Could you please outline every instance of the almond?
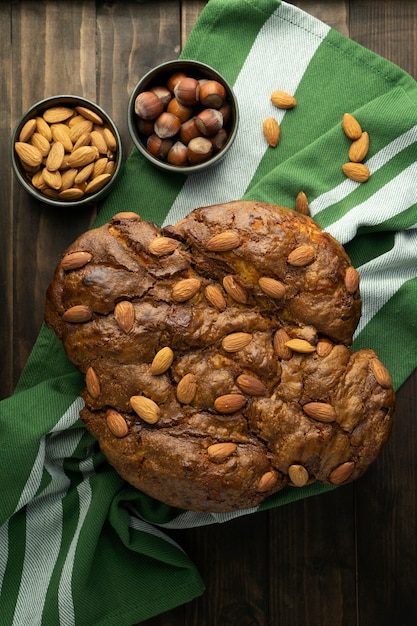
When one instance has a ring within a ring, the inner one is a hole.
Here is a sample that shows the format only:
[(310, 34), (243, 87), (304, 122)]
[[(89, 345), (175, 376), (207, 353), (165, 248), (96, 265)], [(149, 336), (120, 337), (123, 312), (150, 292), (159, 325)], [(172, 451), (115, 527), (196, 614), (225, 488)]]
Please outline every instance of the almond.
[(369, 179), (370, 175), (370, 171), (368, 167), (361, 163), (348, 162), (342, 166), (342, 170), (345, 176), (356, 182), (361, 183), (365, 182)]
[(65, 151), (70, 152), (73, 150), (73, 144), (70, 137), (70, 130), (68, 126), (62, 123), (51, 124), (51, 131), (53, 139), (54, 140), (62, 143), (65, 149)]
[(106, 412), (106, 422), (109, 429), (114, 436), (118, 438), (122, 438), (128, 435), (129, 430), (125, 418), (117, 411), (113, 409), (108, 409)]
[(205, 290), (205, 296), (208, 302), (216, 309), (221, 312), (225, 310), (227, 305), (226, 300), (223, 293), (221, 289), (218, 285), (208, 285)]
[(19, 136), (19, 141), (22, 142), (28, 142), (36, 130), (37, 126), (36, 123), (36, 119), (32, 118), (34, 119), (30, 119), (25, 123), (20, 131)]
[(66, 170), (62, 171), (61, 176), (61, 186), (60, 191), (63, 191), (73, 187), (77, 174), (77, 170), (73, 168)]
[(85, 119), (90, 121), (95, 124), (99, 125), (103, 125), (103, 120), (100, 115), (93, 111), (87, 107), (81, 106), (76, 106), (75, 108), (78, 113)]
[(274, 335), (273, 344), (274, 350), (279, 358), (283, 360), (288, 360), (292, 357), (293, 351), (287, 346), (287, 342), (291, 339), (287, 332), (283, 329), (278, 329)]
[(338, 485), (348, 480), (351, 476), (355, 468), (355, 463), (351, 461), (352, 462), (347, 462), (343, 463), (336, 468), (330, 473), (329, 480), (332, 484)]
[(49, 143), (52, 141), (52, 135), (51, 130), (49, 125), (43, 118), (39, 116), (35, 118), (36, 124), (37, 132), (43, 136), (47, 139)]
[(83, 167), (91, 162), (96, 160), (97, 156), (98, 156), (96, 147), (90, 146), (83, 146), (74, 151), (68, 155), (68, 163), (70, 167), (74, 168), (78, 168)]
[(158, 405), (152, 400), (144, 396), (132, 396), (130, 399), (130, 403), (133, 409), (141, 419), (150, 424), (154, 424), (159, 420), (161, 411)]
[(91, 397), (95, 399), (100, 395), (101, 391), (99, 380), (96, 373), (94, 369), (90, 366), (86, 372), (86, 384), (87, 390)]
[(295, 211), (303, 215), (309, 216), (310, 213), (308, 199), (306, 193), (302, 191), (298, 193), (298, 194), (295, 201)]
[[(85, 132), (81, 133), (75, 141), (75, 142), (73, 146), (73, 150), (80, 148), (78, 147), (82, 147), (90, 145), (90, 132)], [(71, 139), (72, 135), (70, 135)]]
[(263, 134), (269, 146), (274, 148), (278, 145), (280, 138), (280, 127), (277, 121), (274, 118), (270, 117), (263, 120), (262, 128)]
[[(62, 200), (69, 201), (73, 201), (78, 200), (84, 196), (84, 194), (83, 190), (77, 187), (71, 187), (69, 188), (63, 189), (63, 190), (59, 192), (57, 197)], [(46, 193), (47, 189), (43, 192)]]
[(61, 261), (61, 267), (64, 271), (68, 271), (82, 268), (84, 266), (91, 261), (92, 257), (91, 253), (84, 251), (78, 251), (65, 255)]
[(43, 179), (47, 186), (58, 191), (61, 187), (62, 183), (61, 173), (57, 170), (51, 172), (48, 168), (44, 168), (42, 172)]
[(206, 245), (206, 249), (210, 251), (218, 252), (222, 252), (229, 251), (236, 248), (240, 245), (240, 239), (238, 234), (233, 231), (224, 231), (221, 233), (217, 234), (210, 238)]
[(152, 254), (159, 256), (170, 254), (176, 250), (180, 243), (174, 239), (167, 237), (162, 236), (160, 237), (155, 237), (151, 242), (148, 247), (148, 251)]
[(78, 170), (78, 171), (75, 177), (74, 182), (76, 185), (80, 185), (80, 184), (85, 182), (92, 175), (94, 168), (94, 162), (93, 162)]
[(321, 357), (325, 357), (329, 355), (332, 350), (334, 346), (333, 342), (329, 339), (324, 337), (318, 340), (316, 348), (317, 355)]
[(177, 399), (180, 403), (185, 404), (191, 404), (195, 396), (197, 389), (197, 379), (195, 375), (191, 373), (187, 373), (179, 382), (177, 386), (176, 393)]
[(43, 115), (43, 119), (49, 124), (51, 124), (65, 121), (66, 120), (73, 116), (73, 109), (68, 107), (59, 106), (55, 107), (52, 107), (44, 111)]
[(42, 162), (43, 157), (39, 149), (32, 145), (28, 143), (22, 142), (16, 142), (14, 147), (17, 154), (20, 160), (23, 165), (32, 168), (36, 168), (40, 166)]
[(383, 388), (387, 389), (391, 388), (392, 384), (391, 377), (387, 369), (378, 358), (373, 358), (371, 362), (372, 371), (378, 384)]
[(103, 136), (106, 142), (108, 149), (112, 152), (116, 152), (117, 148), (117, 142), (116, 138), (112, 132), (109, 128), (105, 127), (103, 130)]
[(214, 403), (214, 407), (217, 412), (224, 414), (230, 414), (240, 410), (244, 407), (246, 403), (246, 399), (243, 395), (235, 393), (230, 393), (217, 397)]
[(348, 113), (344, 113), (342, 120), (342, 127), (344, 132), (348, 138), (352, 140), (358, 140), (362, 133), (362, 129), (359, 123), (354, 116)]
[(222, 346), (225, 351), (232, 353), (239, 351), (245, 347), (251, 342), (253, 337), (252, 334), (244, 332), (235, 332), (225, 336), (222, 341)]
[[(94, 178), (100, 175), (106, 173), (111, 174), (114, 172), (112, 171), (107, 171), (107, 166), (110, 160), (106, 157), (101, 157), (94, 162), (94, 165), (92, 174), (92, 178)], [(114, 161), (113, 163), (112, 161), (113, 165), (115, 165)]]
[(358, 163), (364, 160), (367, 155), (369, 148), (369, 136), (367, 132), (363, 132), (360, 137), (360, 138), (352, 142), (348, 154), (349, 161)]
[(76, 144), (79, 138), (83, 136), (87, 133), (89, 135), (93, 128), (93, 122), (83, 119), (76, 124), (70, 127), (70, 138), (73, 144)]
[(241, 390), (248, 395), (257, 396), (263, 396), (266, 392), (266, 388), (263, 382), (257, 378), (251, 375), (245, 374), (240, 374), (236, 380), (236, 383)]
[(47, 186), (43, 178), (42, 171), (41, 169), (38, 169), (32, 177), (31, 182), (33, 186), (41, 191), (46, 190)]
[(92, 317), (92, 311), (88, 306), (84, 305), (76, 305), (71, 307), (65, 311), (62, 317), (65, 322), (76, 323), (80, 323), (89, 321)]
[(225, 442), (210, 445), (207, 449), (208, 455), (211, 461), (219, 463), (223, 462), (233, 454), (237, 450), (237, 445), (233, 443)]
[(295, 97), (284, 91), (280, 90), (274, 90), (271, 95), (271, 101), (274, 106), (281, 109), (290, 109), (295, 107), (297, 103)]
[(284, 344), (289, 348), (295, 352), (306, 354), (315, 352), (316, 348), (306, 340), (297, 338), (293, 338), (295, 339), (290, 339)]
[(172, 296), (175, 301), (180, 302), (184, 302), (188, 300), (194, 296), (199, 290), (201, 285), (201, 281), (196, 278), (187, 278), (189, 279), (184, 279), (175, 284), (172, 291)]
[(268, 277), (261, 277), (258, 282), (263, 292), (267, 295), (273, 298), (277, 299), (281, 299), (284, 297), (286, 290), (286, 286), (281, 282), (275, 279)]
[(235, 276), (231, 275), (226, 275), (223, 279), (223, 286), (227, 293), (237, 302), (243, 304), (247, 303), (248, 296), (246, 290), (240, 282)]
[(335, 421), (336, 417), (336, 412), (333, 406), (329, 404), (321, 402), (308, 402), (303, 407), (303, 411), (310, 417), (318, 421), (329, 423)]
[(91, 144), (96, 147), (100, 154), (107, 154), (108, 148), (108, 147), (103, 135), (99, 131), (93, 130), (90, 134)]
[(45, 165), (47, 170), (51, 172), (54, 172), (60, 169), (65, 155), (65, 149), (63, 144), (59, 141), (55, 141), (50, 148), (49, 153), (47, 157)]
[(166, 346), (158, 351), (155, 356), (152, 362), (150, 369), (151, 374), (155, 375), (159, 375), (167, 371), (171, 365), (173, 361), (174, 357), (174, 353), (170, 347)]
[(309, 480), (309, 476), (308, 472), (304, 466), (297, 464), (292, 464), (288, 470), (288, 474), (292, 484), (298, 487), (301, 487), (307, 484)]
[(43, 157), (46, 157), (49, 153), (51, 146), (50, 142), (41, 134), (35, 131), (30, 139), (30, 144), (37, 148), (39, 150)]
[(359, 286), (360, 278), (358, 271), (352, 266), (349, 266), (346, 271), (344, 280), (345, 286), (348, 292), (352, 294), (356, 292)]
[(262, 493), (269, 491), (274, 488), (277, 482), (277, 478), (278, 476), (276, 471), (272, 470), (263, 474), (258, 482), (257, 491)]
[(112, 175), (108, 173), (104, 173), (97, 176), (90, 181), (87, 185), (85, 189), (85, 193), (88, 194), (96, 193), (106, 185), (110, 179), (111, 179)]
[(287, 258), (287, 262), (291, 265), (297, 267), (302, 267), (307, 265), (313, 261), (315, 257), (315, 251), (313, 247), (309, 245), (301, 245), (296, 248), (289, 254)]
[(116, 304), (114, 311), (114, 316), (116, 321), (119, 326), (125, 333), (129, 333), (132, 329), (135, 321), (135, 312), (134, 305), (129, 301), (121, 301)]

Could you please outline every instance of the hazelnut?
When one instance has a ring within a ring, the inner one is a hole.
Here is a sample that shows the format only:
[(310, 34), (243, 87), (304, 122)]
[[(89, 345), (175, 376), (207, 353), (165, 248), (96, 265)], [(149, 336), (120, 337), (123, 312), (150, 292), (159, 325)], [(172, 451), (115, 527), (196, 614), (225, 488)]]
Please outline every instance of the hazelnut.
[(200, 132), (197, 127), (195, 122), (195, 118), (191, 118), (182, 124), (181, 128), (179, 132), (179, 138), (184, 144), (188, 145), (189, 141), (194, 138), (200, 136)]
[(179, 118), (171, 113), (167, 112), (163, 112), (155, 121), (154, 128), (155, 133), (161, 138), (167, 138), (175, 136), (179, 131), (181, 127), (181, 122)]
[[(139, 133), (145, 136), (149, 136), (154, 133), (154, 121), (152, 120), (145, 120), (142, 118), (138, 117), (136, 121), (137, 127)], [(89, 139), (89, 135), (88, 133), (88, 137)]]
[(214, 136), (222, 128), (223, 124), (223, 117), (219, 110), (213, 109), (208, 108), (201, 111), (196, 117), (195, 121), (197, 127), (201, 133), (205, 136)]
[(197, 103), (198, 99), (198, 91), (200, 86), (198, 81), (191, 77), (185, 77), (178, 82), (175, 86), (174, 91), (174, 95), (180, 103), (186, 106), (193, 106)]
[(135, 103), (135, 111), (138, 116), (146, 120), (153, 120), (157, 118), (162, 112), (164, 107), (161, 101), (156, 94), (150, 91), (140, 92), (136, 98)]
[(180, 141), (178, 141), (173, 144), (167, 155), (167, 161), (173, 165), (179, 166), (186, 165), (187, 161), (187, 146)]
[(226, 91), (223, 85), (219, 82), (215, 80), (208, 80), (201, 83), (200, 84), (199, 98), (200, 102), (203, 106), (216, 109), (220, 109), (224, 103), (226, 98)]
[(155, 134), (148, 137), (147, 144), (147, 148), (150, 153), (156, 157), (160, 158), (165, 159), (168, 153), (171, 148), (173, 143), (171, 139), (162, 139)]
[(212, 144), (213, 148), (214, 151), (218, 151), (222, 149), (226, 143), (228, 136), (228, 135), (227, 131), (223, 128), (221, 128), (216, 135), (215, 135), (209, 138)]
[(211, 155), (213, 151), (213, 147), (210, 140), (204, 137), (196, 137), (190, 141), (187, 147), (187, 158), (191, 165), (200, 163), (206, 161)]
[(186, 78), (186, 74), (183, 72), (176, 72), (168, 78), (167, 83), (167, 88), (171, 91), (169, 92), (173, 93), (176, 85), (181, 79)]
[(165, 109), (167, 106), (170, 101), (172, 97), (172, 95), (168, 88), (162, 85), (157, 85), (159, 86), (152, 87), (151, 86), (150, 91), (154, 93), (161, 101)]
[(178, 117), (182, 123), (188, 120), (193, 115), (193, 111), (192, 107), (188, 107), (182, 104), (174, 96), (170, 101), (167, 107), (167, 111)]
[(223, 125), (225, 125), (229, 122), (231, 115), (231, 106), (229, 103), (225, 103), (220, 107), (219, 111), (222, 113), (223, 117)]

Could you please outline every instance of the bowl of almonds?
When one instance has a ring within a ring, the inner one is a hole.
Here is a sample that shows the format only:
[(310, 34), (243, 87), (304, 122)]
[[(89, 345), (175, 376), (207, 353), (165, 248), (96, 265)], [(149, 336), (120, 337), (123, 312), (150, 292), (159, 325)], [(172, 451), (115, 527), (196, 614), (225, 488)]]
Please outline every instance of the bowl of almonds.
[(233, 142), (238, 128), (238, 107), (235, 95), (225, 78), (213, 68), (203, 63), (190, 60), (174, 60), (162, 64), (149, 71), (138, 83), (131, 94), (128, 107), (128, 126), (133, 142), (138, 149), (151, 163), (164, 170), (186, 174), (194, 173), (213, 165), (223, 158)]
[(121, 139), (117, 128), (107, 113), (96, 104), (82, 97), (70, 95), (59, 95), (42, 100), (30, 107), (17, 123), (12, 136), (11, 155), (12, 165), (16, 176), (22, 187), (36, 199), (50, 205), (76, 207), (98, 202), (109, 192), (119, 173), (122, 161)]

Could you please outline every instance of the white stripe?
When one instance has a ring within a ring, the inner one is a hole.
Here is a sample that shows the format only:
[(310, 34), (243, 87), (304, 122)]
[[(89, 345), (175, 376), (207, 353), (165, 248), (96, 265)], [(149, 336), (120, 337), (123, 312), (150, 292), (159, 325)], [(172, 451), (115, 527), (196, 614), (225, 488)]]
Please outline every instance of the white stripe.
[[(270, 101), (270, 94), (277, 86), (278, 76), (280, 88), (290, 93), (294, 93), (321, 41), (328, 34), (330, 27), (293, 6), (283, 3), (266, 22), (259, 32), (234, 86), (234, 91), (239, 103), (240, 119), (239, 129), (234, 142), (223, 160), (211, 169), (189, 176), (169, 211), (164, 223), (175, 223), (196, 207), (234, 200), (242, 196), (255, 173), (267, 147), (259, 121), (267, 117), (274, 116), (280, 123), (285, 112), (274, 108)], [(265, 49), (275, 52), (273, 60), (265, 58)]]
[(224, 523), (239, 517), (255, 513), (258, 509), (258, 507), (252, 507), (252, 508), (226, 513), (210, 513), (187, 511), (179, 515), (171, 521), (164, 523), (158, 523), (159, 527), (171, 529), (182, 529), (203, 526), (218, 523)]
[[(376, 172), (404, 149), (417, 142), (417, 125), (412, 128), (401, 135), (388, 144), (366, 162), (367, 167), (371, 170), (371, 174)], [(310, 212), (312, 216), (316, 216), (323, 210), (339, 202), (348, 196), (361, 184), (346, 178), (341, 184), (313, 200), (310, 204)]]
[[(26, 484), (23, 489), (17, 506), (14, 512), (16, 512), (26, 504), (32, 500), (38, 491), (42, 478), (44, 466), (45, 450), (45, 438), (43, 437), (39, 443), (38, 453)], [(79, 412), (84, 404), (82, 398), (77, 398), (70, 406), (50, 432), (53, 433), (68, 429), (79, 419)]]
[(399, 214), (415, 204), (417, 200), (415, 187), (417, 179), (417, 161), (408, 167), (382, 187), (363, 203), (357, 205), (341, 218), (327, 227), (326, 231), (333, 235), (340, 243), (344, 244), (353, 239), (358, 229), (362, 226), (375, 226)]
[(8, 535), (9, 529), (9, 519), (0, 527), (0, 596), (2, 591), (3, 582), (8, 560), (9, 544), (9, 539)]
[(64, 459), (72, 456), (83, 434), (83, 429), (57, 432), (46, 443), (44, 468), (50, 475), (51, 481), (42, 493), (26, 505), (26, 531), (25, 552), (19, 591), (14, 614), (13, 626), (20, 626), (24, 624), (41, 624), (44, 604), (48, 588), (59, 553), (62, 539), (62, 500), (65, 496), (70, 485), (70, 481), (64, 472), (62, 467)]
[(72, 579), (76, 548), (81, 531), (92, 501), (92, 490), (90, 482), (90, 477), (95, 475), (95, 471), (92, 457), (83, 460), (79, 465), (83, 475), (83, 480), (81, 484), (77, 486), (77, 490), (79, 499), (79, 517), (76, 529), (66, 557), (59, 585), (58, 594), (58, 601), (60, 620), (61, 626), (72, 626), (75, 622), (75, 613), (74, 602), (72, 594)]
[(363, 303), (363, 310), (360, 322), (355, 333), (356, 338), (372, 318), (395, 294), (406, 281), (417, 277), (417, 223), (413, 229), (397, 232), (395, 236), (395, 242), (393, 248), (384, 254), (370, 261), (359, 268), (361, 278), (360, 287)]

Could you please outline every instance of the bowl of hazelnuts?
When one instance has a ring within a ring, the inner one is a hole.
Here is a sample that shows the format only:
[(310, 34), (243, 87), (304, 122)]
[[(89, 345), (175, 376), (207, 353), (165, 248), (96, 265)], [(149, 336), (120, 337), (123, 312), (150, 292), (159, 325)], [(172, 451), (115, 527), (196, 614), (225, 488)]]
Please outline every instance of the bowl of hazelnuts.
[(133, 142), (138, 149), (151, 163), (165, 170), (187, 174), (197, 172), (213, 165), (223, 158), (235, 138), (238, 126), (238, 108), (235, 95), (227, 81), (213, 68), (203, 63), (191, 60), (175, 60), (164, 63), (149, 71), (137, 84), (130, 97), (128, 109), (128, 126)]

